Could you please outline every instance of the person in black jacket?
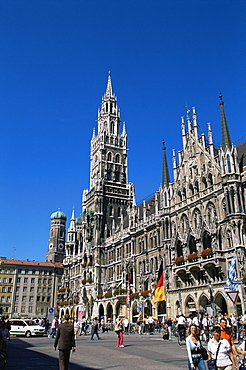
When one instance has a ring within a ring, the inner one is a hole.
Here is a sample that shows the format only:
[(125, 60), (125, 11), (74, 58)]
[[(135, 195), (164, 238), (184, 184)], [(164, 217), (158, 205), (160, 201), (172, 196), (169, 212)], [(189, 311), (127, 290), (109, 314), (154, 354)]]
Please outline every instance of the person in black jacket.
[(54, 344), (54, 350), (56, 350), (58, 343), (59, 357), (59, 370), (68, 370), (68, 368), (70, 353), (71, 349), (76, 350), (74, 331), (74, 327), (70, 321), (70, 317), (66, 313), (64, 322), (58, 326), (58, 328)]

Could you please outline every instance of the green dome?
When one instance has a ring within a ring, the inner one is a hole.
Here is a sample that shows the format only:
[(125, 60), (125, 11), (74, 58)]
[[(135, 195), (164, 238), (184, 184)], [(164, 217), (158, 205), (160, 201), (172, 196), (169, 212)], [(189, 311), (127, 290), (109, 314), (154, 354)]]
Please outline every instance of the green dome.
[(77, 217), (75, 221), (76, 225), (82, 225), (83, 218), (81, 217)]
[(62, 219), (67, 220), (67, 218), (65, 214), (66, 213), (64, 213), (59, 210), (51, 214), (50, 218), (51, 220), (56, 219)]

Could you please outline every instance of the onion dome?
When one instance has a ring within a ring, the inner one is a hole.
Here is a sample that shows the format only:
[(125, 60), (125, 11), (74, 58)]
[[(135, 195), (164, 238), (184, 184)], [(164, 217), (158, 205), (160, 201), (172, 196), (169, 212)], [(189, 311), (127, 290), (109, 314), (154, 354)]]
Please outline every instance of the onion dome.
[(81, 217), (77, 217), (75, 221), (75, 224), (78, 225), (82, 225), (83, 218)]
[(60, 219), (67, 220), (67, 218), (65, 214), (66, 213), (64, 213), (58, 209), (59, 210), (51, 214), (50, 218), (51, 220), (56, 219)]

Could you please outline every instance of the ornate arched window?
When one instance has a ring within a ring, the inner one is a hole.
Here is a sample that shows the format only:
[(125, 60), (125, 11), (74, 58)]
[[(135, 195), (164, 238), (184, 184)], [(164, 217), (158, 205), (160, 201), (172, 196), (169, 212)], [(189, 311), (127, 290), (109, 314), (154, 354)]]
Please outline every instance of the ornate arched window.
[(181, 218), (180, 225), (181, 229), (181, 233), (185, 233), (188, 232), (189, 225), (188, 223), (188, 219), (186, 215), (184, 213)]
[(189, 243), (188, 243), (190, 254), (197, 252), (196, 244), (195, 239), (192, 235), (189, 239)]
[(121, 172), (117, 171), (115, 173), (115, 182), (120, 182), (120, 173)]
[(206, 189), (207, 187), (207, 181), (205, 177), (203, 177), (202, 180), (203, 189)]
[(207, 220), (210, 227), (215, 227), (216, 223), (217, 215), (215, 205), (211, 202), (209, 202), (207, 208)]
[(213, 178), (211, 173), (209, 173), (208, 178), (208, 182), (209, 186), (212, 186), (213, 184)]
[(210, 249), (212, 246), (212, 241), (211, 236), (206, 230), (203, 234), (202, 239), (203, 249)]
[(111, 181), (112, 179), (112, 172), (113, 171), (109, 170), (107, 172), (107, 180)]
[(199, 191), (199, 186), (198, 181), (195, 181), (194, 187), (195, 193), (198, 193)]
[(114, 123), (112, 120), (110, 123), (110, 132), (114, 134)]
[(116, 154), (115, 158), (115, 162), (118, 163), (120, 163), (120, 155), (118, 154)]
[(107, 161), (110, 161), (111, 163), (112, 159), (112, 154), (110, 151), (107, 156)]
[(181, 241), (178, 241), (177, 244), (176, 249), (177, 253), (177, 257), (182, 257), (183, 255), (183, 249)]
[(227, 162), (227, 170), (230, 174), (232, 172), (231, 163), (231, 159), (229, 155), (229, 153), (226, 158)]
[(199, 229), (201, 226), (201, 213), (199, 209), (197, 207), (194, 211), (193, 216), (193, 224), (195, 229)]
[(113, 216), (113, 208), (111, 205), (109, 208), (109, 216)]
[(190, 184), (189, 187), (189, 192), (190, 194), (188, 195), (193, 196), (194, 194), (194, 189), (192, 184)]

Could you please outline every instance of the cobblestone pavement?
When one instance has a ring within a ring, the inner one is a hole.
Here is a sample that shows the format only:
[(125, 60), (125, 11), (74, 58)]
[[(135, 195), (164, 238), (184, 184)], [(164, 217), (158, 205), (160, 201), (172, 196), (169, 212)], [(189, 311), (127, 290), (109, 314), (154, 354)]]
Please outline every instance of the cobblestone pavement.
[[(102, 340), (98, 340), (95, 336), (93, 341), (90, 340), (90, 336), (79, 336), (76, 343), (77, 347), (76, 353), (71, 353), (69, 370), (83, 370), (98, 369), (102, 370), (145, 369), (158, 370), (162, 369), (167, 370), (187, 369), (187, 358), (186, 347), (178, 345), (176, 338), (172, 341), (164, 341), (159, 333), (152, 335), (139, 335), (137, 334), (125, 335), (124, 344), (125, 348), (116, 348), (117, 335), (113, 332), (108, 333), (100, 334)], [(58, 369), (58, 351), (53, 351), (53, 339), (46, 337), (33, 337), (29, 338), (21, 337), (13, 337), (8, 344), (9, 361), (4, 370), (31, 370), (41, 369), (53, 370)]]

